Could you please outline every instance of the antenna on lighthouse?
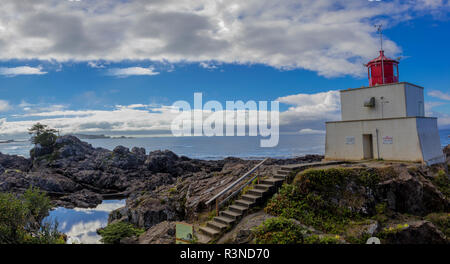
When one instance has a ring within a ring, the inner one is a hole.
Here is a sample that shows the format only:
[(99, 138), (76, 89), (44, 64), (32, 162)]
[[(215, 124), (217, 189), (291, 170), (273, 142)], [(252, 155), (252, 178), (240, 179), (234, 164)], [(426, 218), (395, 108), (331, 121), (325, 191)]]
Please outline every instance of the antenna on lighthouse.
[(382, 84), (386, 83), (385, 82), (384, 71), (384, 59), (383, 42), (383, 37), (382, 28), (382, 24), (377, 24), (379, 25), (373, 25), (377, 28), (377, 32), (380, 36), (380, 54), (381, 58), (382, 74)]
[(380, 42), (381, 50), (383, 50), (383, 35), (382, 28), (382, 24), (377, 24), (379, 25), (373, 25), (376, 27), (378, 35), (379, 33), (380, 35)]

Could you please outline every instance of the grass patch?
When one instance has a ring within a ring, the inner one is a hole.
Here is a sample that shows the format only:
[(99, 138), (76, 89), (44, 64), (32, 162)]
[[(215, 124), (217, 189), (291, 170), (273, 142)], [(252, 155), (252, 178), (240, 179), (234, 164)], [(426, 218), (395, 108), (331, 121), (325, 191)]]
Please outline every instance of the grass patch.
[(431, 222), (441, 231), (446, 235), (447, 239), (450, 239), (450, 213), (431, 213), (425, 217), (425, 219)]
[(439, 170), (437, 174), (432, 180), (433, 183), (446, 198), (449, 199), (450, 197), (450, 180), (448, 176), (444, 170)]
[(254, 231), (256, 244), (300, 244), (304, 242), (304, 238), (307, 233), (307, 230), (294, 222), (295, 221), (282, 217), (276, 217), (265, 220), (260, 226), (256, 227)]

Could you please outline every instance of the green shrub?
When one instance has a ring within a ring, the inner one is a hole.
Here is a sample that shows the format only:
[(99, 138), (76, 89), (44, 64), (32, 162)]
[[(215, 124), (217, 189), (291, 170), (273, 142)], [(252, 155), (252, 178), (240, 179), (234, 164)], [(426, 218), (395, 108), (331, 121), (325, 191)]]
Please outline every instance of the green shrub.
[(448, 198), (450, 198), (450, 180), (448, 176), (445, 172), (444, 170), (440, 170), (437, 174), (432, 180), (433, 183), (441, 192), (443, 194)]
[(56, 222), (44, 222), (46, 223), (42, 223), (40, 228), (36, 233), (36, 235), (27, 238), (27, 243), (34, 244), (65, 244), (66, 242), (65, 235), (59, 232), (58, 229), (58, 223)]
[(22, 243), (25, 241), (27, 233), (25, 227), (27, 224), (27, 219), (28, 209), (24, 205), (22, 200), (18, 199), (15, 195), (8, 193), (0, 193), (0, 244), (13, 244)]
[(99, 235), (102, 237), (100, 241), (106, 244), (119, 244), (121, 239), (134, 236), (138, 236), (145, 232), (145, 230), (143, 229), (137, 228), (132, 225), (133, 224), (122, 222), (117, 222), (110, 224), (104, 228), (99, 230), (98, 231)]
[(0, 244), (21, 244), (26, 243), (41, 244), (64, 243), (63, 235), (57, 231), (57, 222), (53, 223), (49, 222), (45, 223), (42, 222), (43, 218), (47, 215), (51, 207), (50, 201), (46, 195), (37, 188), (30, 187), (23, 195), (16, 195), (9, 193), (0, 193)]
[(260, 226), (255, 228), (254, 232), (256, 239), (256, 244), (296, 244), (303, 243), (304, 237), (307, 232), (307, 230), (297, 224), (292, 220), (282, 217), (276, 217), (265, 220)]
[(305, 244), (339, 244), (341, 243), (340, 238), (339, 236), (323, 236), (315, 235), (311, 235), (307, 237), (306, 237), (304, 241)]
[(345, 207), (340, 207), (328, 202), (321, 196), (316, 193), (303, 193), (294, 185), (284, 184), (279, 193), (270, 200), (265, 208), (265, 212), (277, 216), (281, 216), (287, 218), (294, 218), (306, 225), (312, 226), (325, 232), (336, 233), (341, 233), (352, 218), (356, 218), (358, 217)]
[(30, 188), (26, 190), (22, 197), (23, 200), (25, 205), (29, 212), (30, 216), (34, 217), (35, 219), (39, 221), (43, 219), (44, 217), (48, 215), (48, 213), (51, 208), (50, 200), (44, 192), (42, 192), (37, 188), (30, 187)]
[(450, 239), (450, 213), (444, 212), (446, 213), (433, 213), (426, 216), (425, 219), (431, 222), (441, 231), (446, 235), (447, 239)]

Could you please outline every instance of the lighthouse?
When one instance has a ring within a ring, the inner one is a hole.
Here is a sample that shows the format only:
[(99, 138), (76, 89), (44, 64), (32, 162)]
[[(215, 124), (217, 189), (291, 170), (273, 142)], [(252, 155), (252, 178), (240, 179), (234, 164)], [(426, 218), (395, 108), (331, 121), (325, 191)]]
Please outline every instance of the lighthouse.
[(341, 121), (326, 122), (325, 159), (334, 160), (365, 160), (376, 159), (419, 162), (430, 165), (446, 161), (441, 148), (437, 124), (437, 118), (431, 117), (425, 117), (424, 104), (424, 88), (408, 82), (399, 82), (398, 60), (391, 59), (385, 56), (382, 46), (382, 39), (381, 28), (379, 28), (381, 47), (378, 57), (370, 61), (366, 65), (368, 73), (369, 86), (344, 90), (340, 90), (341, 108)]

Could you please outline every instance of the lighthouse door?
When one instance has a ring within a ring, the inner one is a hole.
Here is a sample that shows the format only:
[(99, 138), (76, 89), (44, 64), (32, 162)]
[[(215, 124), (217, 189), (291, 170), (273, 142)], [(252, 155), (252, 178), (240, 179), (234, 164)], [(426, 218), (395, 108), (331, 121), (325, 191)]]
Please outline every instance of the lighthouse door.
[(363, 134), (363, 159), (373, 159), (373, 139), (372, 134)]

